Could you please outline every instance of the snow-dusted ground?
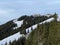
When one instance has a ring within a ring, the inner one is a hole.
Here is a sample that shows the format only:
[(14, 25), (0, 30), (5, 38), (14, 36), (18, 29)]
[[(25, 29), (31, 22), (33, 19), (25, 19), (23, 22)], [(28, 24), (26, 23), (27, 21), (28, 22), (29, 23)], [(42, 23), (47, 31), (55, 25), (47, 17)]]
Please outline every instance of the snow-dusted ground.
[(13, 27), (13, 29), (17, 29), (17, 28), (21, 27), (22, 23), (23, 25), (23, 20), (19, 21), (17, 21), (17, 19), (13, 21), (16, 25), (17, 23), (17, 26), (15, 27)]
[[(8, 44), (11, 40), (11, 42), (15, 40), (19, 40), (17, 39), (20, 38), (20, 37), (25, 35), (24, 34), (20, 34), (20, 32), (19, 32), (15, 34), (6, 38), (2, 40), (0, 40), (0, 45), (2, 45), (3, 43), (3, 45), (7, 42)], [(28, 37), (32, 30), (31, 31), (31, 27), (34, 29), (36, 29), (38, 24), (35, 24), (35, 25), (32, 26), (26, 29), (26, 34), (27, 32), (26, 39)], [(40, 23), (39, 24), (45, 23), (48, 22), (52, 22), (50, 21), (54, 20), (54, 18), (49, 18), (51, 19), (48, 19)], [(23, 20), (18, 23), (17, 21), (13, 21), (18, 24), (16, 25), (18, 25), (19, 23), (20, 27), (23, 22)], [(28, 32), (29, 30), (29, 34)], [(20, 24), (20, 22), (21, 22), (21, 23)]]
[(18, 40), (18, 38), (19, 38), (23, 35), (19, 33), (21, 32), (19, 32), (15, 34), (6, 38), (2, 40), (0, 40), (0, 45), (5, 45), (5, 43), (9, 44), (10, 41), (13, 42), (11, 41)]

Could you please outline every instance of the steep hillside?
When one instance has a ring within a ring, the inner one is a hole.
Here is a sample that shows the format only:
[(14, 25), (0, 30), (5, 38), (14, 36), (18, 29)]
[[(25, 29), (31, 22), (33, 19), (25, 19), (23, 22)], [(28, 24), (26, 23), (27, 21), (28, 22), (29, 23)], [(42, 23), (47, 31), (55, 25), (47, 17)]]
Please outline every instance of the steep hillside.
[[(26, 38), (26, 39), (30, 36), (28, 35), (32, 32), (32, 28), (34, 31), (36, 29), (38, 24), (34, 24), (36, 25), (33, 25), (25, 30), (26, 32), (25, 36), (24, 34), (20, 34), (20, 32), (16, 33), (15, 34), (8, 37), (2, 40), (1, 40), (0, 44), (1, 44), (5, 45), (3, 44), (8, 43), (8, 45), (11, 40), (11, 42), (15, 40), (13, 39), (15, 39), (19, 40), (17, 39), (23, 37), (22, 36)], [(54, 20), (53, 16), (52, 18), (50, 18), (44, 21), (39, 23), (40, 25), (46, 23), (46, 22), (50, 22)], [(16, 38), (16, 36), (17, 36), (17, 37)], [(23, 39), (24, 38), (22, 38), (22, 39)]]
[[(51, 21), (51, 22), (38, 25), (37, 28), (33, 30), (32, 28), (32, 31), (29, 35), (27, 39), (24, 37), (22, 37), (16, 41), (16, 40), (9, 44), (12, 45), (60, 45), (60, 22), (56, 22), (55, 20), (53, 21)], [(7, 44), (6, 43), (6, 45), (7, 45)]]
[(21, 34), (26, 34), (25, 29), (33, 25), (41, 22), (47, 19), (49, 19), (49, 17), (45, 16), (38, 16), (40, 17), (36, 16), (38, 17), (30, 16), (23, 16), (17, 19), (15, 19), (4, 24), (0, 26), (0, 40), (4, 39), (5, 38), (18, 32), (21, 32)]
[(38, 26), (35, 30), (31, 32), (27, 40), (26, 41), (26, 45), (60, 45), (60, 22), (51, 21), (53, 22), (42, 24), (43, 25), (38, 25)]
[[(49, 16), (22, 16), (23, 18), (20, 17), (19, 19), (15, 19), (6, 23), (6, 24), (0, 26), (1, 32), (0, 30), (1, 35), (0, 33), (1, 36), (0, 37), (1, 41), (0, 39), (0, 45), (5, 45), (9, 45), (9, 41), (10, 43), (10, 45), (58, 45), (60, 44), (59, 41), (60, 41), (60, 37), (59, 33), (60, 31), (59, 30), (60, 22), (57, 21), (57, 14), (55, 14), (48, 17)], [(7, 44), (5, 44), (5, 43), (6, 43)]]

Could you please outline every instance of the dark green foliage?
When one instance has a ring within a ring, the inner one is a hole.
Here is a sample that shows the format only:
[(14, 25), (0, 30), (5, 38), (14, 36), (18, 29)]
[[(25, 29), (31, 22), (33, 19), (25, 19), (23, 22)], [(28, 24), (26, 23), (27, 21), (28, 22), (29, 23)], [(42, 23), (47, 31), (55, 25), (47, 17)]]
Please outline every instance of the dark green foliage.
[(9, 36), (15, 32), (15, 31), (12, 30), (12, 27), (18, 26), (15, 24), (11, 21), (10, 21), (5, 24), (0, 26), (0, 40)]
[[(9, 43), (9, 45), (25, 45), (25, 42), (26, 38), (24, 37), (19, 38), (17, 41), (15, 39), (14, 41)], [(7, 44), (8, 43), (4, 44), (7, 45)]]
[(38, 25), (37, 29), (36, 29), (33, 31), (32, 31), (30, 35), (26, 41), (26, 45), (41, 45), (39, 44), (46, 45), (60, 45), (60, 41), (59, 40), (60, 38), (58, 40), (58, 36), (59, 38), (60, 36), (60, 32), (59, 34), (60, 30), (59, 31), (60, 28), (59, 29), (60, 24), (60, 23), (53, 21), (52, 22), (43, 24), (42, 25)]
[[(33, 16), (28, 16), (24, 20), (23, 24), (21, 28), (17, 29), (20, 30), (21, 33), (21, 30), (23, 30), (33, 25), (37, 24), (49, 18), (45, 16), (39, 16), (39, 17), (38, 16), (37, 17), (33, 17)], [(20, 29), (22, 29), (20, 30)], [(22, 34), (22, 33), (21, 34)]]
[(25, 16), (21, 16), (19, 19), (18, 17), (18, 21), (25, 19), (27, 16), (28, 15), (23, 15)]

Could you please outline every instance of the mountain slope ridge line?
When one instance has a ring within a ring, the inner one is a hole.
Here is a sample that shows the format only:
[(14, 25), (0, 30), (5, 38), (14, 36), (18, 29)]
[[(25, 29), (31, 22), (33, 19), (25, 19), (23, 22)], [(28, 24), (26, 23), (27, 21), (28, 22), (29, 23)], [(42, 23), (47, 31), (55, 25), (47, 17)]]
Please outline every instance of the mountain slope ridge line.
[[(35, 27), (36, 29), (38, 24), (35, 24), (35, 25), (32, 26), (26, 29), (26, 34), (27, 32), (26, 39), (31, 31), (31, 27), (32, 27), (34, 31)], [(0, 41), (0, 44), (2, 44), (6, 43), (8, 39), (11, 39), (12, 39), (12, 38), (10, 38), (10, 36)], [(52, 18), (50, 18), (40, 23), (39, 24), (42, 24), (48, 22), (52, 22), (50, 21), (54, 20), (53, 16)], [(12, 35), (13, 38), (14, 39), (16, 40), (16, 38), (13, 37), (16, 37)], [(19, 36), (17, 36), (17, 37), (18, 40)], [(9, 43), (9, 41), (11, 41), (11, 40), (10, 40), (7, 42)], [(29, 34), (28, 32), (29, 29)], [(22, 35), (21, 33), (20, 35)], [(16, 34), (17, 34), (17, 33), (16, 32)], [(18, 33), (18, 35), (19, 35), (19, 34)], [(15, 40), (12, 40), (13, 41)]]

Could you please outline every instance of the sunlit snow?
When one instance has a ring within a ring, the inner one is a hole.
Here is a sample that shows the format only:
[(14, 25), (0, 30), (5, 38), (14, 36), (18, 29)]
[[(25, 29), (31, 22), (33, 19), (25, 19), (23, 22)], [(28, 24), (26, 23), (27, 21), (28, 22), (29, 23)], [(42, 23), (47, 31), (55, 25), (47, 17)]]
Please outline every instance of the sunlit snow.
[(19, 21), (15, 20), (13, 22), (18, 25), (12, 29), (16, 29), (20, 27), (21, 27), (22, 23), (23, 25), (23, 20)]
[(60, 21), (60, 16), (58, 16), (57, 21)]

